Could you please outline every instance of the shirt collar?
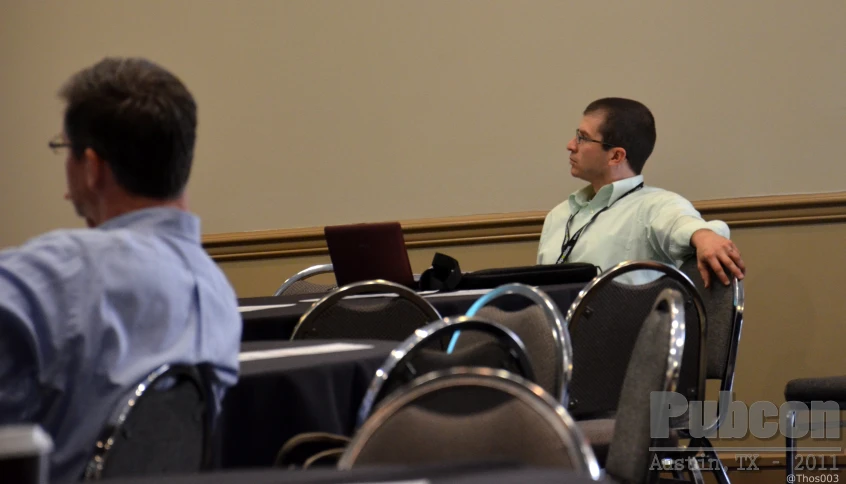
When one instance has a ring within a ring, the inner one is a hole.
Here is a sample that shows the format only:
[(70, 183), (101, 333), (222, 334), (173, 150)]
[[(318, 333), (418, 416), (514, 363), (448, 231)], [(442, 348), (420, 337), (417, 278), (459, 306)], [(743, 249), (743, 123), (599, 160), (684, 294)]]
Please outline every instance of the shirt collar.
[(198, 217), (184, 210), (162, 207), (150, 208), (132, 211), (106, 221), (96, 228), (100, 230), (132, 229), (137, 230), (155, 230), (199, 242), (201, 237), (200, 230), (200, 221)]
[(602, 187), (591, 200), (590, 196), (593, 192), (592, 186), (588, 185), (570, 195), (569, 202), (572, 213), (592, 203), (598, 208), (608, 207), (624, 195), (645, 181), (642, 175), (636, 175), (636, 176), (617, 181)]

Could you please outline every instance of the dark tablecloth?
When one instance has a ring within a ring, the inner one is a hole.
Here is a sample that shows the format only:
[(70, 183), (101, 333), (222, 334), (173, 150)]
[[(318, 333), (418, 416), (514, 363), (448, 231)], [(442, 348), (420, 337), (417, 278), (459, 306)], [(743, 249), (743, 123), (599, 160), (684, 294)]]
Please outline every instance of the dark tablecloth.
[[(237, 385), (229, 390), (224, 400), (218, 432), (218, 464), (224, 468), (267, 467), (272, 465), (279, 449), (290, 438), (299, 433), (319, 431), (337, 434), (351, 435), (359, 405), (374, 374), (395, 346), (395, 342), (373, 341), (355, 341), (350, 343), (372, 345), (370, 349), (308, 355), (301, 355), (241, 362), (240, 377)], [(242, 352), (284, 348), (296, 348), (335, 343), (331, 341), (267, 341), (242, 343)]]
[(502, 483), (581, 484), (595, 483), (587, 476), (580, 476), (566, 470), (525, 468), (512, 464), (493, 462), (469, 464), (451, 464), (432, 467), (406, 468), (358, 469), (350, 471), (324, 470), (293, 471), (275, 470), (262, 470), (227, 472), (156, 478), (140, 478), (108, 480), (114, 484), (299, 484), (401, 482), (406, 484), (417, 483), (496, 484)]
[[(264, 297), (239, 299), (239, 307), (252, 306), (285, 305), (284, 307), (271, 308), (242, 312), (243, 326), (242, 341), (276, 340), (289, 339), (300, 318), (314, 303), (321, 296), (317, 295), (301, 295), (297, 296)], [(424, 294), (424, 296), (443, 317), (462, 315), (485, 291), (460, 291), (451, 293)], [(579, 283), (544, 286), (539, 288), (551, 297), (564, 315), (585, 284), (580, 282)], [(501, 309), (516, 310), (530, 304), (526, 299), (518, 296), (506, 296), (495, 300), (493, 304)]]

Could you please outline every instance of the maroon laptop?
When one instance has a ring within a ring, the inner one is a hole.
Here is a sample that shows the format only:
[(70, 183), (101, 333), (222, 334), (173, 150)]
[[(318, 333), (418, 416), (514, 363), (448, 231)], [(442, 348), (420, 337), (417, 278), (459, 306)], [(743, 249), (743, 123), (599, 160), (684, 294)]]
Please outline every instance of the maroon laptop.
[(338, 287), (344, 286), (351, 283), (376, 279), (382, 279), (400, 284), (412, 288), (416, 287), (400, 223), (396, 222), (330, 226), (323, 227)]

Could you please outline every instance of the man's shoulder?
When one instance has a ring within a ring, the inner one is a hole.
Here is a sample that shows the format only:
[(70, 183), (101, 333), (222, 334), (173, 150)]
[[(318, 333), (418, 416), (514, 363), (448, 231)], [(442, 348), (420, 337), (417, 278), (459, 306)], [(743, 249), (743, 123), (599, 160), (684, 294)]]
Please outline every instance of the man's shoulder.
[(4, 304), (24, 306), (37, 303), (45, 307), (60, 308), (64, 311), (87, 291), (96, 291), (98, 277), (97, 273), (100, 262), (109, 252), (109, 241), (94, 230), (84, 229), (64, 229), (51, 231), (31, 239), (19, 246), (0, 251), (0, 289), (3, 293)]
[(690, 203), (685, 197), (675, 192), (655, 186), (645, 186), (642, 190), (642, 200), (651, 204), (658, 204), (670, 202), (685, 202)]
[(665, 189), (654, 187), (649, 187), (644, 190), (644, 195), (637, 210), (641, 213), (643, 218), (648, 221), (676, 219), (681, 216), (689, 216), (698, 217), (701, 215), (690, 201), (678, 193)]
[(28, 279), (67, 280), (75, 276), (116, 265), (143, 268), (157, 261), (148, 255), (156, 251), (144, 250), (144, 239), (126, 230), (68, 229), (59, 229), (42, 234), (27, 241), (21, 245), (0, 251), (0, 266), (8, 275), (13, 274), (20, 280)]
[(88, 276), (87, 265), (83, 262), (85, 249), (77, 230), (55, 230), (31, 239), (19, 246), (0, 251), (0, 303), (7, 316), (13, 315), (26, 327), (37, 327), (43, 334), (39, 337), (57, 333), (47, 329), (53, 327), (52, 323), (64, 323), (65, 319), (59, 320), (56, 315), (68, 318), (69, 307), (81, 297), (82, 290), (90, 289), (91, 281)]
[(79, 229), (63, 229), (49, 232), (33, 238), (16, 247), (8, 248), (0, 251), (0, 266), (31, 263), (36, 264), (48, 264), (52, 263), (61, 264), (66, 263), (86, 250), (88, 237), (84, 234), (87, 230)]
[(569, 198), (559, 203), (554, 207), (547, 213), (546, 218), (548, 220), (555, 217), (569, 217), (571, 210)]

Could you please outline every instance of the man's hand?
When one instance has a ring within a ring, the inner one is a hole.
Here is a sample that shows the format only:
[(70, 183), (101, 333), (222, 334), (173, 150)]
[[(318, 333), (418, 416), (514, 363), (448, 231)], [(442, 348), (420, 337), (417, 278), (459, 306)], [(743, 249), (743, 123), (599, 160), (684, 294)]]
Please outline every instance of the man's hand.
[(732, 241), (723, 237), (708, 229), (699, 229), (691, 237), (691, 245), (696, 248), (698, 267), (703, 279), (706, 289), (710, 284), (710, 276), (709, 269), (713, 271), (724, 285), (731, 283), (725, 271), (724, 267), (734, 276), (742, 281), (746, 269), (738, 249)]

